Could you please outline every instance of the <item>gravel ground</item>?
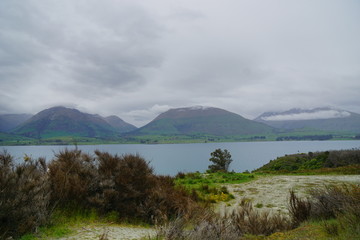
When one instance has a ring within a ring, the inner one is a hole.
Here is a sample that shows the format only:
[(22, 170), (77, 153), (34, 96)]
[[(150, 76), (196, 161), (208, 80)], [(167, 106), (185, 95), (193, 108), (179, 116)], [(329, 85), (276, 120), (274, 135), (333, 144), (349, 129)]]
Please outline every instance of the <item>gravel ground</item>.
[(59, 240), (94, 240), (92, 239), (101, 240), (129, 240), (148, 239), (151, 237), (156, 235), (156, 230), (152, 228), (132, 227), (127, 227), (115, 225), (108, 225), (100, 224), (98, 225), (84, 226), (76, 230), (76, 232), (70, 236), (64, 237)]
[(317, 186), (322, 186), (325, 184), (334, 184), (346, 182), (356, 183), (360, 183), (360, 175), (344, 175), (328, 176), (322, 175), (314, 176), (271, 176), (261, 177), (253, 181), (247, 183), (226, 185), (228, 189), (235, 197), (235, 199), (228, 203), (221, 203), (218, 209), (221, 214), (230, 211), (236, 207), (241, 200), (245, 198), (252, 201), (254, 206), (260, 210), (268, 210), (273, 213), (276, 212), (287, 214), (288, 212), (287, 208), (288, 204), (289, 190), (293, 189), (298, 196), (303, 197), (308, 195), (307, 191), (312, 187)]

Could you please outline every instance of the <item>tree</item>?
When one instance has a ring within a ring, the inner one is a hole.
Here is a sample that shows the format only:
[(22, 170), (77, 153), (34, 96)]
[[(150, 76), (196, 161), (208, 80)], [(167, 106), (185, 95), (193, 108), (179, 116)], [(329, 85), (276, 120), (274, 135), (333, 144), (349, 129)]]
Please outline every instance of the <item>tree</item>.
[(231, 155), (229, 151), (225, 149), (224, 151), (220, 149), (216, 149), (215, 151), (211, 153), (211, 158), (208, 160), (214, 163), (208, 167), (211, 172), (217, 172), (219, 171), (228, 172), (228, 169), (230, 165), (233, 160), (231, 159)]

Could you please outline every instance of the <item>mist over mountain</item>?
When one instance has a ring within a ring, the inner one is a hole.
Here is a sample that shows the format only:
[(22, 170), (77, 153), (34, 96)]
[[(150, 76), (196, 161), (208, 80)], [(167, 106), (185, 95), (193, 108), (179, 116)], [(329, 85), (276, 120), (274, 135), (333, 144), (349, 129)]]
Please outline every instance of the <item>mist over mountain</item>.
[(150, 122), (141, 128), (137, 128), (114, 115), (103, 117), (97, 114), (84, 113), (78, 110), (64, 107), (53, 107), (42, 111), (32, 116), (24, 114), (14, 114), (0, 115), (0, 134), (0, 142), (7, 144), (31, 144), (36, 140), (35, 144), (43, 143), (66, 144), (72, 143), (73, 139), (79, 139), (79, 143), (100, 143), (104, 140), (113, 143), (150, 143), (186, 141), (194, 142), (211, 141), (291, 140), (305, 140), (352, 139), (360, 139), (360, 114), (336, 108), (326, 108), (304, 109), (295, 108), (282, 112), (267, 112), (252, 120), (247, 119), (238, 114), (223, 109), (212, 107), (195, 106), (171, 109), (160, 114)]
[(323, 107), (324, 108), (304, 109), (295, 108), (287, 111), (281, 112), (267, 112), (262, 114), (254, 120), (260, 122), (261, 122), (273, 127), (283, 129), (305, 129), (303, 128), (312, 129), (326, 131), (332, 131), (337, 132), (341, 131), (360, 133), (360, 114), (355, 113), (340, 109), (327, 107)]
[(264, 124), (249, 120), (239, 115), (219, 108), (196, 106), (192, 107), (171, 109), (161, 114), (148, 124), (133, 132), (134, 133), (140, 135), (152, 134), (153, 135), (179, 135), (184, 134), (188, 135), (195, 134), (207, 134), (220, 136), (233, 135), (240, 135), (263, 134), (272, 132), (272, 128)]
[(26, 120), (30, 119), (33, 115), (29, 114), (2, 114), (4, 115), (0, 115), (0, 132), (10, 132), (10, 131), (26, 121)]

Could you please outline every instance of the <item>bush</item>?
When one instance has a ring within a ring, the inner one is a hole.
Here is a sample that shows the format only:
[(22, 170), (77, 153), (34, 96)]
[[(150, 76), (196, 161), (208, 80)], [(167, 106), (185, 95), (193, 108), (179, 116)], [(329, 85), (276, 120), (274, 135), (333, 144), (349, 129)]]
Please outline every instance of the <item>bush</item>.
[(63, 207), (77, 208), (78, 207), (89, 207), (88, 197), (96, 193), (98, 186), (99, 178), (94, 160), (89, 155), (81, 153), (81, 150), (71, 150), (65, 149), (64, 151), (60, 151), (49, 165), (49, 176), (52, 190), (51, 201), (53, 205)]
[(287, 230), (291, 228), (290, 220), (278, 214), (274, 214), (270, 215), (269, 212), (264, 211), (260, 212), (254, 209), (251, 202), (242, 201), (239, 207), (231, 213), (221, 217), (217, 214), (208, 210), (204, 212), (195, 212), (190, 223), (181, 218), (179, 218), (158, 230), (158, 237), (168, 239), (205, 239), (209, 240), (226, 239), (230, 240), (235, 239), (239, 239), (243, 236), (248, 234), (257, 235), (269, 235), (275, 232)]
[(121, 218), (134, 218), (141, 219), (146, 215), (144, 207), (145, 202), (153, 190), (156, 186), (156, 180), (152, 170), (144, 159), (137, 155), (113, 156), (107, 153), (96, 151), (98, 166), (99, 183), (98, 190), (95, 195), (91, 197), (90, 202), (96, 207), (104, 212), (114, 211), (118, 212)]
[(296, 227), (300, 225), (303, 222), (309, 219), (310, 218), (311, 210), (312, 205), (311, 204), (308, 199), (301, 199), (297, 196), (293, 190), (290, 190), (289, 205), (289, 211), (293, 226)]
[[(313, 219), (337, 219), (341, 229), (343, 232), (347, 232), (351, 235), (355, 236), (360, 237), (360, 189), (359, 185), (353, 184), (344, 184), (342, 185), (332, 185), (326, 186), (321, 189), (314, 189), (311, 191), (311, 195), (314, 199), (312, 203), (313, 207), (312, 214)], [(329, 231), (329, 226), (325, 226), (325, 230)]]
[(37, 230), (36, 229), (41, 225), (47, 222), (49, 215), (49, 209), (50, 191), (49, 184), (46, 172), (46, 167), (45, 160), (41, 158), (36, 161), (27, 156), (24, 157), (25, 162), (14, 167), (13, 161), (13, 157), (6, 152), (0, 153), (0, 238), (4, 239), (11, 236), (14, 237), (18, 237), (28, 232)]
[(178, 215), (186, 215), (195, 203), (192, 201), (190, 196), (185, 190), (175, 187), (174, 178), (156, 176), (146, 160), (138, 155), (124, 155), (122, 156), (114, 155), (104, 152), (96, 151), (93, 157), (76, 150), (67, 150), (60, 152), (49, 166), (50, 170), (50, 179), (53, 192), (52, 197), (52, 202), (63, 208), (94, 208), (104, 215), (111, 212), (117, 212), (120, 219), (141, 221), (151, 223), (160, 222)]
[(360, 238), (360, 189), (359, 185), (353, 184), (345, 184), (341, 185), (329, 185), (322, 188), (315, 188), (310, 191), (310, 198), (305, 200), (299, 199), (292, 190), (290, 193), (290, 206), (289, 210), (293, 220), (294, 227), (307, 220), (324, 221), (323, 226), (326, 233), (330, 235), (339, 235), (341, 231), (343, 236), (350, 236), (354, 239)]
[(193, 211), (201, 208), (196, 204), (197, 195), (194, 193), (189, 194), (183, 187), (175, 186), (174, 179), (170, 177), (166, 176), (156, 176), (156, 187), (152, 189), (151, 193), (146, 200), (144, 204), (144, 210), (146, 210), (146, 217), (150, 222), (155, 223), (162, 223), (168, 220), (174, 219), (177, 217), (181, 216), (184, 218), (189, 218)]

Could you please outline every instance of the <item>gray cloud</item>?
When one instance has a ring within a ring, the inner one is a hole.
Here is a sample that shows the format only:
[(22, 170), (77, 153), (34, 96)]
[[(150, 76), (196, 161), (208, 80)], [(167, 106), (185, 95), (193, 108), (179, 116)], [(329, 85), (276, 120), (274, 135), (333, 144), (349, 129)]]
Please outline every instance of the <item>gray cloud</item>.
[(315, 112), (306, 112), (290, 114), (280, 114), (266, 117), (262, 117), (263, 120), (270, 121), (276, 121), (297, 120), (306, 120), (321, 119), (338, 118), (347, 117), (351, 115), (349, 112), (340, 110), (332, 109), (328, 109), (326, 110), (322, 110)]
[(219, 1), (196, 0), (173, 1), (157, 0), (142, 1), (138, 0), (106, 0), (50, 1), (34, 0), (1, 0), (0, 8), (0, 113), (24, 112), (33, 113), (55, 105), (74, 106), (84, 111), (106, 115), (115, 114), (134, 124), (141, 126), (169, 108), (196, 105), (221, 107), (252, 119), (266, 111), (283, 111), (294, 107), (311, 108), (329, 105), (360, 113), (359, 91), (360, 87), (360, 3), (355, 0), (336, 1), (328, 0), (305, 1), (283, 0), (236, 1), (232, 0)]

